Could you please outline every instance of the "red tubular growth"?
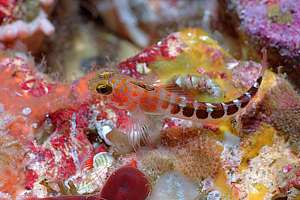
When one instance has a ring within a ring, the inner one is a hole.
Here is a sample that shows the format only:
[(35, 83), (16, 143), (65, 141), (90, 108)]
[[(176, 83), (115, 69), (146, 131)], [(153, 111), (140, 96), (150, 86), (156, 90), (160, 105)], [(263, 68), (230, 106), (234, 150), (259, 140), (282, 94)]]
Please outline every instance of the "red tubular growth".
[(115, 171), (108, 179), (101, 192), (100, 198), (108, 200), (145, 200), (148, 195), (150, 190), (149, 185), (149, 183), (144, 174), (134, 167), (126, 166)]
[(29, 198), (26, 200), (105, 200), (145, 200), (147, 197), (150, 191), (149, 183), (144, 174), (137, 169), (133, 167), (129, 166), (124, 166), (117, 170), (109, 177), (100, 194), (96, 194), (91, 196), (86, 195), (76, 196), (48, 197), (50, 198)]

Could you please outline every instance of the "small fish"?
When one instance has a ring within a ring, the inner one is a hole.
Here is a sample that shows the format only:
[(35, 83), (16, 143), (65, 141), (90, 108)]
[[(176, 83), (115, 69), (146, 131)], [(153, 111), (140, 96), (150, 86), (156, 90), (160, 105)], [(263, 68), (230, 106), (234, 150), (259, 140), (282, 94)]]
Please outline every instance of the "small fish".
[(133, 122), (129, 131), (130, 140), (134, 146), (139, 143), (141, 139), (147, 141), (150, 129), (147, 125), (150, 121), (147, 115), (166, 116), (170, 116), (178, 118), (196, 121), (211, 120), (221, 119), (235, 114), (247, 106), (250, 101), (256, 94), (260, 86), (264, 72), (264, 66), (261, 73), (261, 74), (251, 88), (241, 96), (231, 101), (216, 103), (202, 102), (191, 99), (177, 93), (171, 91), (162, 86), (152, 84), (148, 84), (139, 80), (114, 72), (107, 71), (100, 74), (89, 82), (89, 87), (92, 91), (94, 95), (101, 95), (102, 98), (120, 109), (126, 109), (131, 113), (132, 121)]

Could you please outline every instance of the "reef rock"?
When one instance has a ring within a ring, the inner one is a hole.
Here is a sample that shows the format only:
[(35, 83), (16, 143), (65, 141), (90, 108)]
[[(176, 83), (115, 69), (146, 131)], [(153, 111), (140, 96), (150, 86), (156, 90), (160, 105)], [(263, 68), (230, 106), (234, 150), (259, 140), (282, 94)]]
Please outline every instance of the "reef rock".
[[(299, 98), (293, 88), (282, 78), (269, 71), (264, 74), (262, 85), (257, 95), (245, 109), (235, 117), (214, 123), (203, 122), (199, 123), (167, 117), (163, 121), (161, 141), (152, 146), (151, 152), (140, 155), (128, 146), (126, 127), (130, 125), (129, 115), (126, 110), (118, 109), (109, 103), (105, 103), (100, 95), (92, 95), (88, 87), (88, 83), (96, 72), (92, 72), (69, 84), (54, 81), (37, 70), (33, 61), (28, 55), (3, 51), (0, 55), (0, 79), (1, 83), (0, 94), (1, 98), (0, 127), (8, 141), (13, 141), (13, 145), (7, 148), (21, 156), (13, 157), (4, 150), (0, 154), (9, 161), (2, 164), (14, 175), (1, 181), (6, 183), (4, 190), (7, 196), (43, 197), (68, 198), (73, 194), (77, 198), (86, 198), (85, 193), (91, 194), (90, 198), (127, 199), (146, 199), (150, 190), (150, 185), (158, 181), (151, 194), (151, 199), (172, 199), (181, 198), (192, 199), (198, 197), (197, 186), (192, 181), (199, 185), (211, 177), (211, 185), (207, 191), (209, 197), (227, 197), (238, 196), (237, 175), (250, 178), (249, 173), (260, 171), (256, 166), (261, 166), (264, 149), (275, 148), (277, 143), (272, 139), (286, 135), (298, 142), (297, 113), (292, 110), (299, 105)], [(245, 92), (254, 82), (258, 76), (262, 67), (259, 63), (235, 60), (202, 30), (188, 29), (170, 35), (158, 43), (144, 50), (135, 56), (122, 62), (118, 66), (120, 73), (126, 74), (141, 81), (154, 81), (159, 80), (161, 84), (174, 84), (186, 90), (192, 87), (191, 77), (199, 82), (192, 90), (190, 95), (201, 101), (216, 102), (232, 100)], [(292, 155), (293, 152), (283, 153), (289, 150), (288, 145), (293, 142), (287, 143), (281, 138), (283, 143), (278, 150), (278, 155)], [(256, 190), (269, 195), (266, 186), (254, 185)], [(229, 135), (236, 140), (233, 146), (225, 146)], [(274, 179), (266, 181), (259, 176), (257, 182), (276, 184)], [(280, 119), (278, 113), (285, 109), (290, 111)], [(246, 195), (251, 196), (251, 191), (240, 186)], [(243, 178), (242, 183), (253, 183), (247, 178)], [(20, 180), (17, 186), (10, 184), (16, 180)], [(293, 122), (286, 120), (292, 115)], [(239, 168), (245, 170), (240, 173)]]
[(248, 56), (255, 57), (261, 48), (266, 48), (268, 53), (269, 61), (272, 67), (285, 66), (284, 71), (288, 72), (293, 81), (299, 86), (299, 78), (300, 68), (299, 64), (300, 58), (300, 49), (299, 45), (300, 39), (299, 32), (300, 28), (299, 21), (300, 14), (299, 10), (300, 6), (300, 2), (291, 0), (266, 1), (236, 0), (220, 0), (219, 19), (223, 22), (223, 27), (229, 31), (231, 36), (238, 38), (238, 42), (246, 49), (248, 50)]
[(240, 122), (239, 124), (240, 132), (252, 132), (256, 130), (262, 122), (266, 122), (274, 126), (278, 130), (282, 133), (286, 135), (291, 141), (296, 141), (299, 135), (299, 125), (298, 120), (300, 116), (298, 111), (300, 107), (300, 100), (299, 96), (297, 92), (294, 88), (287, 80), (272, 73), (267, 73), (264, 81), (263, 82), (261, 90), (258, 95), (256, 100), (256, 104), (251, 106), (251, 105), (240, 115), (238, 119)]
[(36, 0), (28, 1), (10, 0), (5, 1), (0, 1), (0, 48), (3, 49), (4, 48), (22, 50), (28, 50), (34, 53), (38, 51), (42, 43), (45, 36), (49, 36), (53, 33), (55, 28), (48, 18), (48, 13), (50, 13), (55, 4), (55, 0)]

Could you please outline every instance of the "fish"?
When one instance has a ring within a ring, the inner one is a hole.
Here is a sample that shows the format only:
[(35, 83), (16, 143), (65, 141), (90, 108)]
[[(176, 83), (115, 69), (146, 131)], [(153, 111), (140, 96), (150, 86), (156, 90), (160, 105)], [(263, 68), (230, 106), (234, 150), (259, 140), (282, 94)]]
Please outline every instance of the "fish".
[(94, 78), (89, 81), (89, 88), (96, 97), (99, 96), (105, 101), (107, 101), (118, 108), (128, 110), (131, 114), (132, 124), (128, 131), (131, 143), (134, 145), (138, 144), (141, 139), (147, 141), (149, 134), (149, 131), (153, 130), (146, 125), (150, 123), (150, 118), (146, 116), (168, 116), (187, 120), (191, 120), (195, 122), (200, 122), (206, 120), (218, 120), (233, 116), (235, 115), (245, 108), (257, 93), (262, 82), (265, 69), (264, 65), (259, 76), (255, 82), (247, 91), (237, 98), (230, 101), (214, 103), (206, 102), (202, 102), (169, 90), (162, 85), (158, 85), (145, 82), (114, 71), (105, 71), (100, 73)]

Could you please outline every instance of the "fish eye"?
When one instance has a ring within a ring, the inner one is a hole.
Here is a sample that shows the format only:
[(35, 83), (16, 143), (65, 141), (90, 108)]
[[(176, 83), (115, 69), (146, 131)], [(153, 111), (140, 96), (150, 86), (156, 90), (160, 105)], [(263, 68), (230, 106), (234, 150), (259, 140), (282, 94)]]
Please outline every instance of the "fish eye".
[(108, 83), (105, 84), (101, 83), (96, 86), (96, 91), (101, 94), (108, 95), (112, 93), (112, 85)]

